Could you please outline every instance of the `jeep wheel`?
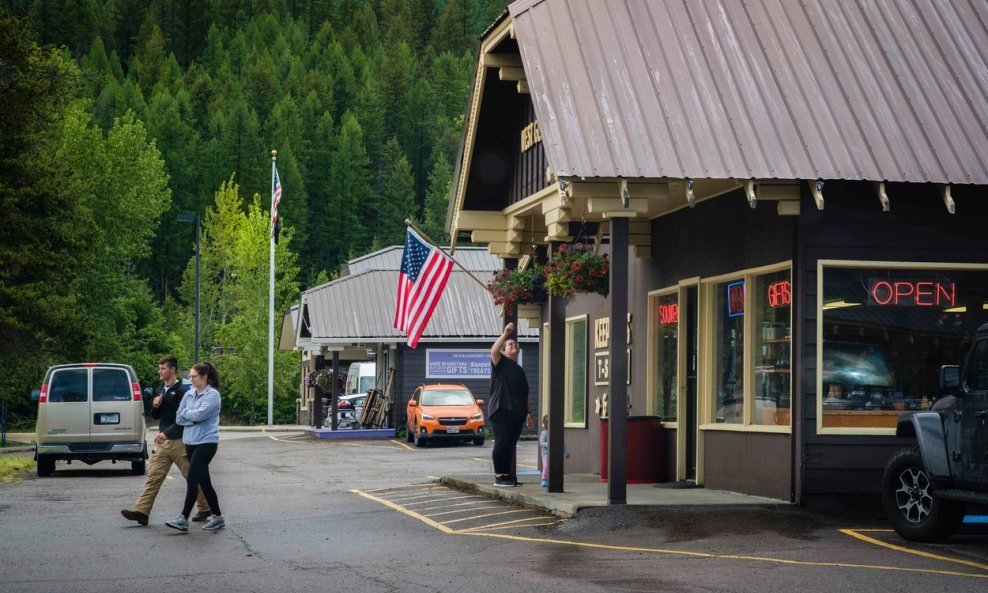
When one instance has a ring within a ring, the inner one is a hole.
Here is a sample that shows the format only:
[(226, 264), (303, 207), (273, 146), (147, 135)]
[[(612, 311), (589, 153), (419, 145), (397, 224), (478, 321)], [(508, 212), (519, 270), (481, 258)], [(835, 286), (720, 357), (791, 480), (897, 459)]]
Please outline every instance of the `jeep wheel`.
[(898, 534), (905, 539), (912, 541), (931, 542), (944, 541), (955, 533), (963, 520), (965, 508), (962, 503), (941, 499), (934, 496), (936, 486), (927, 475), (918, 446), (904, 448), (895, 453), (886, 465), (883, 480), (882, 498), (887, 517)]
[(47, 455), (39, 455), (37, 461), (37, 475), (40, 477), (47, 477), (52, 475), (55, 470), (55, 461), (54, 457)]

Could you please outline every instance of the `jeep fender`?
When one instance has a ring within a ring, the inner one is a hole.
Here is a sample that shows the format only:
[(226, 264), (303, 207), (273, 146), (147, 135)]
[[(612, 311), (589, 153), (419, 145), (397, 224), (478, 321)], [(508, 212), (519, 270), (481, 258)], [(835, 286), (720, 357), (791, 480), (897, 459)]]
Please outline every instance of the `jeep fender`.
[(931, 479), (942, 480), (950, 479), (950, 467), (941, 415), (936, 412), (915, 412), (908, 420), (903, 419), (899, 424), (896, 432), (897, 436), (915, 436), (927, 474)]

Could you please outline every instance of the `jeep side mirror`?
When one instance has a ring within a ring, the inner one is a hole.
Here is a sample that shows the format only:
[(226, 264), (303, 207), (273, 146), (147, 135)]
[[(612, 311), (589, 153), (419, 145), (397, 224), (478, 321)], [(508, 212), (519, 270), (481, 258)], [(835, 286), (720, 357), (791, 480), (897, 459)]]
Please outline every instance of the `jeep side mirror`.
[(36, 402), (40, 401), (40, 389), (36, 388), (32, 390), (31, 395), (31, 401)]
[(955, 393), (960, 388), (960, 367), (957, 365), (942, 365), (939, 370), (939, 384), (941, 393)]

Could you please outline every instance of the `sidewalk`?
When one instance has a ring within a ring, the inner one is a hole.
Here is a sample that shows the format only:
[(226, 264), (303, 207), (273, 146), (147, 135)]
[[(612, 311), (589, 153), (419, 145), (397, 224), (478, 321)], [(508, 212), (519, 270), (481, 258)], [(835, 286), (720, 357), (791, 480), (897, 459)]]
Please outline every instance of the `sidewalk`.
[[(525, 475), (519, 472), (519, 480), (524, 484), (518, 487), (508, 488), (494, 486), (492, 475), (470, 475), (444, 476), (439, 480), (444, 484), (470, 492), (478, 492), (489, 496), (530, 506), (541, 508), (560, 516), (569, 517), (586, 508), (607, 506), (607, 483), (601, 483), (598, 474), (568, 474), (564, 476), (564, 493), (550, 493), (540, 486), (540, 478), (538, 474)], [(704, 506), (711, 505), (790, 506), (789, 502), (699, 487), (684, 487), (671, 484), (627, 484), (626, 489), (627, 505), (654, 506)]]
[[(260, 425), (258, 426), (220, 426), (220, 432), (241, 433), (257, 432), (262, 433), (302, 433), (311, 427), (300, 425), (276, 425), (272, 426)], [(3, 452), (18, 452), (26, 450), (34, 450), (36, 432), (7, 432), (6, 437), (7, 448), (0, 449)], [(157, 431), (157, 424), (153, 426), (149, 425), (148, 430), (149, 434)]]

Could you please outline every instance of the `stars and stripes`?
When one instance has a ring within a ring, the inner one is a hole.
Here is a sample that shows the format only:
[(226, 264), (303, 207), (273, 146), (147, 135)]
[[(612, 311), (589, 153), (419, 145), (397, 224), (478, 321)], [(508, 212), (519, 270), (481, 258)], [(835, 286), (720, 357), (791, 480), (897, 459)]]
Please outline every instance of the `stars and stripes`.
[(278, 238), (281, 227), (281, 221), (279, 216), (278, 209), (281, 200), (282, 192), (282, 188), (276, 167), (273, 167), (272, 190), (272, 236), (274, 243), (278, 244)]
[(410, 347), (415, 348), (437, 305), (449, 279), (454, 261), (436, 247), (428, 244), (410, 228), (408, 228), (398, 283), (397, 298), (394, 327), (407, 335), (407, 343)]

